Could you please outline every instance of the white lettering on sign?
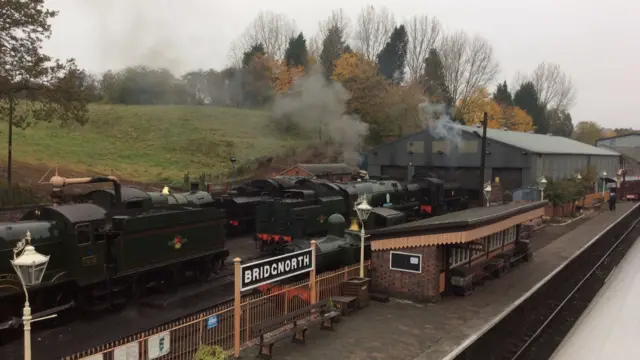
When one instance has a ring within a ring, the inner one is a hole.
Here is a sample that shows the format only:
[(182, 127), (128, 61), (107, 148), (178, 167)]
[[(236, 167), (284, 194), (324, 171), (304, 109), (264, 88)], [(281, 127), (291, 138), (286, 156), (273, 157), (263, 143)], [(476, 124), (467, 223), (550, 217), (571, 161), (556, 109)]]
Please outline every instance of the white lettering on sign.
[(305, 254), (293, 258), (287, 259), (277, 263), (268, 264), (244, 271), (244, 281), (246, 285), (253, 283), (265, 278), (272, 277), (276, 277), (290, 271), (294, 271), (299, 268), (304, 268), (311, 265), (311, 254)]

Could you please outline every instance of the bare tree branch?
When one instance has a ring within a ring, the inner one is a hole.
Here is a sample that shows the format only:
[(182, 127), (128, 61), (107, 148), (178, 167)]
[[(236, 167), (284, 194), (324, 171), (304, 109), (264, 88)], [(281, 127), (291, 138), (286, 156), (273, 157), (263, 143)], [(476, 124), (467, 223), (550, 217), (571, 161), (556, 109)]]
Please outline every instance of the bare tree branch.
[(351, 36), (352, 26), (351, 18), (346, 14), (342, 8), (331, 11), (333, 12), (331, 14), (326, 20), (319, 22), (319, 28), (318, 32), (314, 38), (321, 44), (323, 40), (327, 35), (332, 26), (337, 26), (342, 32), (343, 38), (347, 43)]
[(408, 79), (411, 83), (416, 80), (424, 70), (424, 62), (431, 48), (436, 48), (442, 34), (442, 24), (434, 17), (430, 18), (426, 15), (417, 15), (404, 22), (407, 29), (409, 44), (407, 55)]
[[(499, 67), (497, 61), (495, 60), (492, 47), (487, 40), (482, 37), (477, 35), (472, 38), (462, 30), (447, 36), (443, 40), (441, 54), (445, 74), (445, 78), (451, 94), (456, 103), (462, 99), (470, 99), (475, 92), (482, 88), (486, 88), (498, 73)], [(467, 105), (462, 104), (463, 107)]]
[(534, 84), (538, 94), (541, 104), (550, 108), (555, 108), (561, 110), (567, 110), (572, 106), (575, 101), (575, 89), (570, 77), (565, 74), (557, 64), (543, 62), (536, 67), (531, 75), (530, 79)]
[(322, 50), (322, 41), (319, 40), (317, 36), (316, 36), (309, 38), (307, 41), (307, 51), (310, 56), (319, 57), (320, 54)]
[(354, 41), (355, 50), (363, 54), (369, 60), (374, 61), (379, 53), (385, 45), (388, 40), (395, 25), (395, 20), (393, 15), (385, 6), (378, 9), (371, 5), (367, 5), (360, 13), (355, 26)]
[(252, 21), (241, 36), (232, 43), (229, 54), (229, 60), (234, 64), (238, 64), (242, 58), (242, 54), (253, 45), (261, 43), (263, 45), (266, 53), (277, 59), (281, 59), (284, 55), (288, 42), (289, 38), (295, 36), (297, 29), (295, 21), (283, 14), (263, 11)]

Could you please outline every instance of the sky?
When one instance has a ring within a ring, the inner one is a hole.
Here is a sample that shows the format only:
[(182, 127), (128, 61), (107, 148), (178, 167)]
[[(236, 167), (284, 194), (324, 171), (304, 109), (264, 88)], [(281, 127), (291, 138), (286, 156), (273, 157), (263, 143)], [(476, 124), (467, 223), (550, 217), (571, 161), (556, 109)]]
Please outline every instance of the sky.
[(640, 127), (633, 110), (638, 102), (636, 88), (640, 81), (640, 0), (490, 0), (422, 1), (410, 0), (378, 1), (352, 0), (348, 2), (335, 0), (311, 1), (272, 0), (268, 1), (249, 0), (239, 1), (199, 0), (47, 0), (47, 7), (61, 12), (52, 22), (53, 35), (45, 44), (45, 53), (58, 58), (75, 58), (81, 67), (96, 73), (136, 64), (166, 67), (178, 74), (197, 68), (224, 68), (229, 62), (229, 46), (261, 10), (283, 13), (295, 20), (299, 29), (309, 37), (317, 33), (318, 23), (328, 17), (333, 9), (341, 8), (355, 20), (359, 11), (367, 5), (385, 6), (394, 13), (398, 22), (417, 14), (425, 14), (438, 18), (446, 31), (462, 30), (485, 37), (492, 45), (501, 70), (496, 80), (511, 83), (517, 71), (530, 72), (542, 61), (556, 63), (570, 76), (577, 90), (577, 100), (571, 111), (574, 122), (595, 121), (606, 127)]

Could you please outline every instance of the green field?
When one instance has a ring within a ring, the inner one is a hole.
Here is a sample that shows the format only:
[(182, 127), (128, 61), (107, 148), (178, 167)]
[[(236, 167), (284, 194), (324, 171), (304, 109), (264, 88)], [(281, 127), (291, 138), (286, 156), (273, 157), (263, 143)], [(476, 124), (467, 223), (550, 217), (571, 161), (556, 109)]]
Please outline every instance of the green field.
[[(147, 182), (182, 181), (185, 171), (193, 174), (208, 173), (217, 176), (227, 173), (231, 166), (229, 160), (230, 155), (237, 157), (239, 163), (246, 162), (255, 157), (279, 155), (292, 147), (296, 142), (279, 135), (269, 122), (269, 113), (260, 111), (202, 106), (152, 106), (90, 105), (90, 122), (83, 127), (77, 126), (62, 128), (56, 124), (40, 123), (24, 131), (14, 129), (14, 159), (19, 162), (53, 167), (58, 162), (60, 168), (84, 172), (88, 174), (112, 174), (126, 179)], [(6, 156), (6, 125), (0, 143), (0, 155)]]

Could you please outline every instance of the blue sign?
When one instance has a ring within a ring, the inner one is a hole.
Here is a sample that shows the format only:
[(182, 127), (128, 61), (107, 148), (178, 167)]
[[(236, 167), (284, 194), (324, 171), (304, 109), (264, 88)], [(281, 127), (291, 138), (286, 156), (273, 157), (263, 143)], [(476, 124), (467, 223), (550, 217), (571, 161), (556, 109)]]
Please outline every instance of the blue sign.
[(218, 324), (218, 315), (214, 315), (207, 318), (207, 329), (210, 329), (216, 327)]

